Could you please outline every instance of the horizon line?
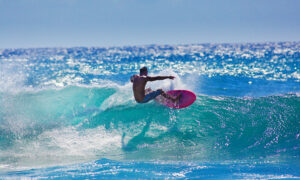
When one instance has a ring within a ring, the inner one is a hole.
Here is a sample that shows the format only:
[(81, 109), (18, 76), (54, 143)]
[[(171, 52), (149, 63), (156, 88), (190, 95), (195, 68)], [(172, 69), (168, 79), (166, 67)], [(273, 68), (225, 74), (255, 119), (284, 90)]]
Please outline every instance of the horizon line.
[(1, 48), (0, 46), (0, 50), (22, 49), (59, 49), (78, 48), (108, 48), (106, 49), (115, 48), (135, 47), (150, 46), (175, 46), (194, 45), (214, 44), (256, 44), (275, 43), (300, 43), (300, 40), (290, 41), (278, 41), (274, 40), (276, 41), (253, 41), (245, 42), (247, 41), (235, 42), (213, 42), (185, 43), (174, 43), (166, 44), (168, 43), (163, 44), (157, 43), (150, 43), (131, 45), (113, 45), (103, 46), (99, 45), (77, 46), (78, 45), (70, 46), (43, 46), (37, 47), (39, 46), (33, 47), (13, 47)]

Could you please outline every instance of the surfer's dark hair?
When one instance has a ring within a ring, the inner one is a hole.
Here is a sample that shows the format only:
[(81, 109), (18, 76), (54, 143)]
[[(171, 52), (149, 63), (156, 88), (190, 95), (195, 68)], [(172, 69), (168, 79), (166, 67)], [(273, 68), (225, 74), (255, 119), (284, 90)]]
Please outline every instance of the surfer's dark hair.
[(147, 72), (147, 67), (142, 67), (140, 70), (140, 74), (146, 72)]

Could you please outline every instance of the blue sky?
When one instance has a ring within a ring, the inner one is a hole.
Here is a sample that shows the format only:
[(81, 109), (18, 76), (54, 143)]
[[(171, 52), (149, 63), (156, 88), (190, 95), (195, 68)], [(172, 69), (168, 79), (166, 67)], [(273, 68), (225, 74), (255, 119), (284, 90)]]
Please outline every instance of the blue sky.
[(216, 43), (231, 42), (254, 42), (277, 41), (300, 41), (300, 0), (295, 0), (0, 0), (0, 48), (43, 47), (104, 46), (142, 45), (147, 44), (180, 44), (212, 42)]

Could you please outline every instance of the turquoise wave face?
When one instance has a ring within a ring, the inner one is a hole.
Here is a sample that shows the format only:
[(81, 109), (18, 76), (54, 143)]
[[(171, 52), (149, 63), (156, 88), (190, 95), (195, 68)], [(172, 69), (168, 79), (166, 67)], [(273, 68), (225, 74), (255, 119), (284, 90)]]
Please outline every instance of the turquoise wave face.
[(138, 104), (134, 102), (130, 89), (126, 88), (102, 87), (78, 87), (74, 86), (56, 90), (45, 90), (16, 93), (1, 93), (0, 130), (0, 163), (9, 166), (28, 166), (33, 160), (37, 164), (44, 165), (85, 161), (97, 158), (107, 158), (119, 160), (183, 160), (218, 161), (238, 159), (243, 160), (266, 158), (282, 160), (292, 158), (299, 159), (300, 150), (299, 135), (300, 99), (297, 95), (293, 94), (255, 98), (245, 98), (197, 95), (197, 101), (191, 106), (181, 110), (172, 110), (153, 102), (146, 104)]

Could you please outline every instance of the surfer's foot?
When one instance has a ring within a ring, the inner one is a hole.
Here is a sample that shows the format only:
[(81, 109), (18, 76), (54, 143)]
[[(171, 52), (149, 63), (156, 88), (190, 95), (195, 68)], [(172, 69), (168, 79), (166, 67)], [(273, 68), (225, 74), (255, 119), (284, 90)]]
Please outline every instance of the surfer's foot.
[(179, 101), (182, 96), (182, 94), (179, 94), (174, 100), (173, 102), (177, 104), (178, 102), (179, 104)]

